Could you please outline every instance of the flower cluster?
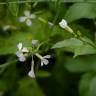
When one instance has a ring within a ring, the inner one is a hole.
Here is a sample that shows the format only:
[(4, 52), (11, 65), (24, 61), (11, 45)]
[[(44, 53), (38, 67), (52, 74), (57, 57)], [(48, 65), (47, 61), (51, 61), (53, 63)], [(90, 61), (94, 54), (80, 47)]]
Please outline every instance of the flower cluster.
[(46, 65), (49, 63), (48, 59), (52, 57), (50, 55), (42, 56), (36, 51), (35, 53), (35, 47), (38, 46), (38, 40), (32, 40), (32, 46), (31, 50), (26, 47), (23, 47), (22, 43), (20, 43), (17, 45), (18, 51), (17, 50), (16, 55), (19, 59), (19, 61), (24, 62), (25, 61), (27, 56), (30, 54), (31, 54), (32, 58), (31, 66), (31, 70), (29, 71), (28, 76), (33, 77), (31, 78), (35, 78), (34, 67), (34, 61), (33, 57), (34, 55), (38, 57), (41, 61), (41, 66)]
[[(37, 50), (39, 45), (38, 44), (38, 40), (32, 40), (32, 47), (31, 48), (23, 47), (23, 45), (24, 44), (20, 43), (17, 45), (18, 51), (16, 52), (16, 56), (20, 59), (18, 60), (22, 62), (26, 61), (26, 58), (29, 57), (27, 56), (31, 54), (32, 58), (31, 66), (31, 70), (29, 71), (28, 76), (32, 77), (30, 78), (35, 78), (34, 67), (35, 63), (34, 65), (34, 61), (33, 57), (34, 55), (38, 57), (41, 61), (41, 66), (47, 65), (49, 63), (48, 59), (52, 57), (50, 55), (42, 56), (39, 54)], [(25, 22), (27, 26), (31, 26), (32, 24), (32, 20), (30, 19), (35, 19), (36, 18), (40, 21), (44, 23), (49, 25), (51, 28), (54, 24), (48, 21), (48, 22), (44, 19), (40, 17), (38, 17), (34, 14), (31, 14), (30, 11), (26, 10), (25, 12), (24, 10), (24, 16), (21, 16), (19, 19), (20, 22)], [(68, 31), (73, 34), (74, 34), (73, 30), (69, 27), (67, 22), (65, 21), (67, 20), (62, 19), (60, 23), (59, 21), (59, 26), (64, 29)], [(2, 29), (6, 30), (10, 28), (9, 24), (8, 26), (6, 26)]]

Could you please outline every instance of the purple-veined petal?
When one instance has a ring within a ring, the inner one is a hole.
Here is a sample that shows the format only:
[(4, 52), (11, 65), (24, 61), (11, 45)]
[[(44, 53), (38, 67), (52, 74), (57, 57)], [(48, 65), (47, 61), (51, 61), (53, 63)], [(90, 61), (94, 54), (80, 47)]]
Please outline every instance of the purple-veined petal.
[(46, 59), (42, 59), (42, 62), (46, 65), (50, 62)]
[(35, 75), (34, 70), (30, 70), (32, 71), (29, 71), (28, 76), (32, 78), (35, 78)]
[(47, 59), (51, 58), (51, 55), (45, 55), (47, 56), (43, 56), (43, 58), (49, 58)]
[(32, 40), (32, 44), (33, 46), (37, 44), (38, 42), (38, 40)]
[(18, 57), (22, 56), (21, 55), (21, 54), (18, 50), (16, 53), (17, 58)]
[(25, 46), (22, 50), (22, 52), (29, 52), (29, 51)]
[(61, 28), (66, 28), (68, 26), (66, 20), (62, 19), (60, 23), (59, 21), (59, 24)]
[(25, 18), (27, 17), (23, 16), (19, 18), (19, 22), (23, 22), (27, 19)]
[(23, 62), (26, 61), (26, 57), (22, 56), (20, 58), (19, 56), (19, 61)]
[(32, 21), (29, 19), (27, 19), (26, 22), (27, 25), (30, 26), (32, 25)]
[(30, 16), (30, 11), (26, 10), (27, 11), (24, 11), (25, 16), (28, 17)]

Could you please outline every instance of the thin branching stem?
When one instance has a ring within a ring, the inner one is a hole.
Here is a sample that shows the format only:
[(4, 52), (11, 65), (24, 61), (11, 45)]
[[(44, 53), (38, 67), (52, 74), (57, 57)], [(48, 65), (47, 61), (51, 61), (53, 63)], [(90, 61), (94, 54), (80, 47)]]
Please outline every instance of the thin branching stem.
[(17, 4), (15, 3), (20, 4), (25, 3), (29, 3), (36, 2), (31, 0), (29, 1), (17, 1), (5, 2), (0, 2), (0, 5), (13, 4)]

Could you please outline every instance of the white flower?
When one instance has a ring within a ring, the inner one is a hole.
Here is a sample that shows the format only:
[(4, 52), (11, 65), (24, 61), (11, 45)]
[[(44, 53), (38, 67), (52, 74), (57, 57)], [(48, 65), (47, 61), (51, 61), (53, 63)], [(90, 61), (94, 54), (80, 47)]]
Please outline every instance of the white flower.
[(46, 66), (49, 62), (47, 59), (51, 58), (51, 55), (47, 55), (42, 57), (40, 54), (36, 53), (35, 55), (39, 58), (41, 59), (41, 65), (42, 67), (45, 63)]
[(33, 46), (37, 45), (38, 41), (39, 40), (32, 40), (32, 46)]
[(5, 25), (4, 27), (3, 25), (3, 29), (2, 27), (3, 31), (8, 31), (6, 30), (12, 29), (16, 30), (18, 28), (16, 26), (10, 25)]
[(17, 50), (16, 55), (19, 59), (19, 61), (24, 62), (26, 59), (23, 53), (22, 53), (18, 51)]
[(4, 30), (2, 31), (7, 31), (10, 27), (10, 25), (5, 25), (2, 29)]
[(25, 61), (26, 59), (25, 55), (23, 54), (30, 51), (25, 47), (22, 46), (22, 43), (20, 43), (17, 45), (18, 51), (17, 50), (16, 55), (19, 59), (21, 62)]
[(60, 27), (62, 28), (66, 28), (68, 25), (66, 21), (67, 20), (62, 19), (61, 22), (59, 22)]
[(34, 78), (35, 78), (35, 75), (34, 70), (30, 70), (28, 74), (29, 77)]
[(47, 56), (43, 56), (41, 59), (41, 66), (45, 65), (43, 64), (47, 65), (49, 62), (47, 59), (51, 58), (51, 55), (45, 55)]
[(29, 77), (34, 78), (35, 78), (34, 67), (34, 60), (32, 58), (31, 69), (28, 74)]
[(62, 19), (61, 22), (59, 22), (60, 27), (64, 29), (73, 34), (74, 34), (73, 30), (69, 27), (66, 20)]
[(34, 14), (30, 14), (30, 11), (26, 10), (25, 12), (24, 10), (24, 15), (26, 16), (21, 16), (19, 19), (20, 22), (26, 22), (27, 25), (30, 26), (32, 25), (32, 23), (31, 19), (35, 19), (36, 17), (36, 15)]

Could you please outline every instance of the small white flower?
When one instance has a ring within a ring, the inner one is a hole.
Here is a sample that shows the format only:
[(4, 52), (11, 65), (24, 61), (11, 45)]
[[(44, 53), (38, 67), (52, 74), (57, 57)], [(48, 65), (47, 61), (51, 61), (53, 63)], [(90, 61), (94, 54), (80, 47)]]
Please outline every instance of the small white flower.
[(34, 78), (35, 78), (34, 67), (34, 60), (32, 58), (31, 69), (28, 74), (29, 77)]
[(20, 22), (24, 22), (27, 18), (24, 16), (20, 17), (19, 20)]
[(23, 62), (27, 59), (26, 58), (23, 53), (22, 53), (18, 51), (17, 50), (16, 55), (19, 59), (19, 61)]
[(22, 63), (23, 62), (26, 60), (26, 56), (25, 58), (24, 53), (26, 53), (30, 51), (25, 47), (22, 46), (22, 43), (20, 43), (17, 45), (18, 51), (17, 50), (16, 55)]
[(29, 50), (25, 47), (23, 47), (22, 43), (19, 43), (17, 46), (18, 50), (22, 52), (29, 52)]
[(25, 12), (24, 10), (24, 15), (26, 16), (21, 16), (19, 19), (20, 22), (26, 22), (27, 25), (30, 26), (32, 25), (32, 23), (31, 19), (35, 19), (36, 17), (36, 15), (35, 14), (31, 14), (30, 11), (26, 10)]
[(46, 59), (48, 59), (52, 57), (49, 55), (45, 55), (47, 56), (43, 56), (41, 60), (41, 66), (45, 65), (44, 64), (46, 65), (50, 62)]
[(68, 25), (66, 20), (62, 19), (61, 22), (59, 22), (60, 27), (62, 28), (66, 28)]
[(42, 57), (40, 54), (36, 53), (35, 55), (39, 58), (41, 59), (41, 65), (42, 67), (45, 63), (46, 66), (49, 62), (47, 59), (51, 58), (51, 55), (47, 55)]
[(29, 19), (27, 19), (26, 22), (27, 25), (30, 26), (32, 25), (32, 21)]
[(35, 47), (33, 46), (37, 45), (38, 41), (39, 40), (32, 40), (32, 46)]
[(33, 70), (30, 70), (28, 74), (29, 77), (34, 78), (35, 78), (35, 74)]
[(10, 25), (5, 25), (2, 29), (4, 30), (2, 31), (7, 31), (10, 27)]
[(5, 25), (4, 27), (3, 25), (3, 29), (2, 27), (3, 31), (8, 31), (6, 30), (12, 29), (16, 30), (18, 28), (16, 26), (10, 25)]
[(73, 34), (74, 34), (74, 32), (68, 25), (66, 20), (62, 19), (60, 23), (59, 22), (60, 27), (64, 29)]

